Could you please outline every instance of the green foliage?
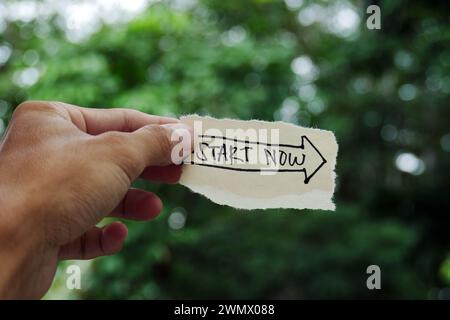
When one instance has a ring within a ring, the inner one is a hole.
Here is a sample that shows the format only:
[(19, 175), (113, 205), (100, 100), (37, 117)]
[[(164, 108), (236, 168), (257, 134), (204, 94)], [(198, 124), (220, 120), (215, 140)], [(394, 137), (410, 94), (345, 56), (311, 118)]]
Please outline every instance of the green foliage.
[[(26, 23), (10, 22), (0, 38), (0, 42), (13, 48), (12, 56), (0, 69), (0, 115), (6, 122), (15, 106), (25, 99), (59, 100), (88, 107), (130, 107), (149, 113), (179, 116), (191, 113), (243, 119), (284, 120), (335, 131), (340, 148), (337, 169), (336, 213), (284, 210), (245, 212), (217, 205), (179, 186), (165, 186), (138, 181), (135, 185), (155, 191), (165, 202), (163, 213), (154, 221), (146, 223), (127, 222), (131, 233), (121, 254), (96, 260), (91, 267), (88, 285), (80, 294), (86, 298), (395, 298), (434, 297), (434, 289), (448, 284), (449, 202), (447, 192), (449, 188), (450, 142), (449, 129), (450, 61), (448, 11), (438, 0), (434, 7), (402, 1), (384, 1), (380, 4), (383, 17), (382, 30), (366, 30), (365, 25), (365, 4), (354, 7), (362, 20), (356, 33), (348, 37), (331, 32), (318, 22), (305, 27), (297, 21), (298, 12), (313, 3), (306, 1), (301, 9), (289, 10), (283, 1), (201, 1), (190, 10), (175, 10), (165, 3), (152, 5), (140, 16), (125, 25), (104, 26), (87, 41), (70, 44), (52, 19), (48, 35), (38, 35), (39, 21)], [(405, 152), (413, 153), (423, 160), (425, 171), (413, 174), (399, 171), (395, 163), (397, 155)], [(291, 63), (298, 56), (309, 57), (319, 72), (309, 78), (293, 73)], [(372, 264), (380, 265), (382, 272), (382, 290), (374, 292), (366, 289), (366, 267)], [(41, 76), (32, 86), (20, 84), (20, 74), (28, 68), (36, 68)], [(188, 220), (181, 230), (171, 229), (167, 223), (174, 211), (183, 212)], [(334, 4), (318, 2), (325, 8)], [(295, 109), (284, 107), (288, 101)]]

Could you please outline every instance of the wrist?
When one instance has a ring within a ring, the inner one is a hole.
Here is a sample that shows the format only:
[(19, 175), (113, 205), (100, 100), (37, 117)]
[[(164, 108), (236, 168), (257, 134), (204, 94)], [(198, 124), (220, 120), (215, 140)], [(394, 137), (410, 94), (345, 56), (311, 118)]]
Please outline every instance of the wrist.
[[(40, 234), (42, 230), (34, 221), (32, 212), (27, 202), (17, 199), (11, 191), (6, 195), (4, 186), (0, 186), (0, 262), (0, 298), (33, 298), (32, 292), (22, 289), (31, 287), (29, 282), (33, 282), (33, 277), (38, 276), (33, 272), (38, 269), (48, 257), (44, 242)], [(10, 188), (7, 190), (15, 190)]]

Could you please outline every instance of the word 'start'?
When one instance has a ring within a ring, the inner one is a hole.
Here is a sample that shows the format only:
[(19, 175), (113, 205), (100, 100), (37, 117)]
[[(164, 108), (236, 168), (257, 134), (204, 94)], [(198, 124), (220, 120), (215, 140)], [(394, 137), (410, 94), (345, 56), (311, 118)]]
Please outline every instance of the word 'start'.
[(332, 200), (335, 184), (335, 167), (338, 148), (334, 134), (329, 131), (302, 127), (282, 122), (270, 122), (254, 120), (248, 121), (202, 117), (195, 115), (181, 117), (182, 122), (191, 125), (194, 129), (194, 151), (184, 162), (180, 183), (218, 203), (244, 209), (290, 208), (302, 209), (306, 208), (315, 209), (334, 210), (335, 206)]

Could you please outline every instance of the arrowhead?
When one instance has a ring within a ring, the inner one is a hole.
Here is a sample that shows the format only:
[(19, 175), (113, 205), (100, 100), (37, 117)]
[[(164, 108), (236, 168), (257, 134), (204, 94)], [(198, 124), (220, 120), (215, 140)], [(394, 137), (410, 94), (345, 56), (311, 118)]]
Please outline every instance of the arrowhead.
[(305, 155), (306, 160), (304, 166), (304, 177), (305, 175), (304, 184), (308, 184), (310, 180), (322, 167), (327, 161), (326, 160), (315, 145), (304, 135), (301, 135), (301, 142), (300, 149), (302, 149)]

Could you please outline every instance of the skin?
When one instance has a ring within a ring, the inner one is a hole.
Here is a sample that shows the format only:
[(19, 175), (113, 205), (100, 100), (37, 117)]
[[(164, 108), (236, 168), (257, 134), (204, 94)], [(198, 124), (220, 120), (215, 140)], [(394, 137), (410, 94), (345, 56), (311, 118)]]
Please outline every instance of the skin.
[[(145, 221), (156, 217), (162, 209), (162, 202), (154, 193), (130, 188), (131, 183), (139, 177), (165, 183), (175, 183), (180, 179), (181, 167), (173, 164), (171, 160), (171, 152), (177, 141), (172, 141), (172, 133), (190, 129), (176, 119), (154, 116), (127, 109), (88, 109), (58, 102), (31, 101), (21, 104), (15, 111), (0, 145), (0, 298), (15, 299), (41, 298), (48, 290), (54, 277), (58, 261), (66, 259), (91, 259), (116, 253), (121, 249), (128, 232), (126, 226), (120, 222), (114, 222), (102, 228), (95, 227), (106, 216)], [(192, 149), (192, 141), (183, 138), (186, 149)]]

